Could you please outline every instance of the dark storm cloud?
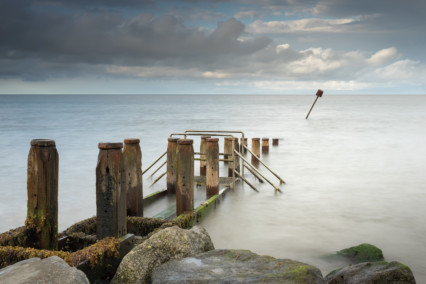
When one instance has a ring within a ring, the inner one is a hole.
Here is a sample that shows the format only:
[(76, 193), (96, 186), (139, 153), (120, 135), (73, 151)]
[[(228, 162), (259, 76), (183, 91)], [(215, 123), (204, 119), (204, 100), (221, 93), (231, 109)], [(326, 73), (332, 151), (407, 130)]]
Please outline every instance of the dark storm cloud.
[[(0, 44), (1, 58), (10, 62), (20, 59), (20, 67), (24, 58), (43, 60), (60, 64), (73, 64), (77, 63), (134, 65), (157, 64), (175, 65), (184, 66), (190, 64), (204, 64), (215, 62), (217, 57), (237, 56), (253, 53), (262, 49), (271, 43), (271, 39), (264, 37), (253, 38), (243, 42), (238, 39), (244, 31), (244, 24), (234, 19), (219, 23), (217, 28), (212, 33), (206, 33), (196, 28), (187, 28), (181, 19), (171, 15), (154, 16), (150, 14), (144, 13), (131, 17), (109, 12), (98, 12), (70, 13), (66, 10), (49, 10), (34, 8), (41, 3), (35, 1), (33, 5), (20, 5), (15, 2), (7, 1), (10, 5), (3, 4), (0, 8), (0, 36), (3, 40)], [(11, 74), (19, 73), (14, 65), (10, 70)], [(7, 68), (2, 68), (3, 75), (7, 73)], [(68, 4), (68, 1), (61, 1), (62, 5)], [(79, 5), (78, 1), (71, 5)], [(135, 1), (125, 1), (131, 4)], [(28, 60), (29, 66), (33, 62)]]

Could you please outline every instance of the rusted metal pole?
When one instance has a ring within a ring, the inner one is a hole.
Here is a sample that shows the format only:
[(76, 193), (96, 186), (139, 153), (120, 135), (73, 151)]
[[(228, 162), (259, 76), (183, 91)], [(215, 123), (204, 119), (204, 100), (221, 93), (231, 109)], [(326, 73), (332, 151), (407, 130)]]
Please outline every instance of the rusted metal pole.
[(316, 94), (316, 98), (308, 113), (306, 117), (307, 120), (313, 108), (319, 97), (322, 97), (323, 93), (323, 90), (319, 89), (318, 90)]
[(177, 150), (177, 144), (178, 138), (168, 138), (167, 157), (167, 190), (168, 194), (173, 194), (176, 192), (177, 172), (177, 168), (176, 170), (177, 164), (176, 154)]
[(124, 146), (123, 153), (125, 174), (126, 182), (125, 181), (126, 190), (127, 216), (143, 216), (143, 193), (142, 168), (142, 155), (140, 147), (140, 140), (135, 138), (124, 139)]
[[(205, 152), (206, 150), (206, 142), (207, 138), (209, 138), (212, 136), (201, 136), (200, 149), (200, 157), (201, 159), (206, 158)], [(200, 160), (200, 176), (206, 176), (206, 161), (204, 160)]]
[(177, 152), (176, 156), (177, 160), (177, 176), (176, 199), (176, 216), (178, 216), (185, 212), (194, 210), (194, 160), (193, 139), (179, 139), (177, 142)]
[(279, 139), (277, 138), (273, 138), (272, 141), (272, 145), (274, 146), (278, 146), (279, 144)]
[(57, 250), (58, 246), (58, 171), (59, 157), (54, 140), (42, 139), (35, 139), (31, 141), (31, 147), (28, 156), (27, 181), (27, 195), (28, 193), (26, 226), (34, 229), (34, 235), (31, 236), (35, 243), (35, 247), (40, 249)]
[(122, 151), (123, 143), (98, 143), (99, 152), (96, 170), (96, 180), (97, 228), (97, 238), (100, 239), (110, 236), (117, 237), (125, 236), (127, 224), (126, 217), (126, 203), (125, 180), (124, 161)]
[(206, 146), (205, 151), (207, 160), (206, 163), (206, 195), (207, 199), (215, 195), (219, 194), (219, 142), (218, 144), (219, 138), (207, 138), (206, 141)]
[(252, 151), (253, 153), (251, 159), (251, 163), (256, 166), (258, 166), (259, 163), (257, 159), (253, 155), (253, 154), (257, 156), (259, 159), (260, 155), (260, 138), (252, 138)]
[(262, 154), (268, 154), (269, 152), (269, 138), (262, 138)]

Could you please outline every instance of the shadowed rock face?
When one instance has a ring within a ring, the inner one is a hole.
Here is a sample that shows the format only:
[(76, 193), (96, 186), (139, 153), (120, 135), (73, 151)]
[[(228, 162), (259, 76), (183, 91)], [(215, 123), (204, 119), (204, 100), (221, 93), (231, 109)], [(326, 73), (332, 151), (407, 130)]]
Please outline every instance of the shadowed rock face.
[(214, 249), (213, 243), (205, 229), (199, 226), (195, 226), (191, 230), (187, 230), (174, 226), (163, 230), (153, 235), (147, 240), (140, 245), (136, 247), (124, 257), (111, 283), (113, 284), (138, 283), (151, 283), (151, 275), (153, 270), (160, 265), (170, 260), (183, 258)]
[(390, 262), (390, 263), (382, 261), (383, 262), (367, 262), (349, 266), (332, 272), (326, 276), (325, 280), (327, 284), (339, 284), (343, 283), (348, 284), (364, 284), (366, 283), (383, 284), (395, 283), (400, 284), (416, 284), (415, 280), (410, 268), (398, 262)]
[(7, 267), (0, 270), (0, 283), (8, 283), (21, 284), (37, 283), (68, 284), (75, 283), (88, 284), (90, 283), (85, 274), (79, 270), (66, 264), (64, 260), (56, 256), (53, 256), (42, 260), (39, 258), (33, 258), (22, 261)]
[(322, 275), (319, 269), (304, 263), (287, 259), (278, 259), (268, 256), (261, 256), (246, 250), (214, 250), (208, 252), (199, 254), (195, 256), (177, 260), (170, 261), (160, 266), (154, 270), (152, 277), (153, 283), (263, 283), (324, 283)]

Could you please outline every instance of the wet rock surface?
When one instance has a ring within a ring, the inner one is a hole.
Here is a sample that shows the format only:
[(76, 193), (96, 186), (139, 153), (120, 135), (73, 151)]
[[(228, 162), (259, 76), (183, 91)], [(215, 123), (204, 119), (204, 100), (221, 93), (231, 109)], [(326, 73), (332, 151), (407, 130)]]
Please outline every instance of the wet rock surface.
[(196, 226), (189, 230), (182, 229), (176, 226), (174, 226), (160, 231), (152, 236), (147, 240), (135, 248), (124, 257), (118, 268), (117, 272), (112, 280), (112, 284), (131, 283), (151, 283), (151, 275), (153, 270), (160, 265), (172, 259), (178, 259), (197, 254), (214, 249), (213, 244), (206, 230), (200, 226)]
[(338, 251), (337, 255), (345, 257), (350, 261), (353, 263), (372, 262), (379, 261), (383, 261), (384, 257), (381, 249), (373, 245), (364, 243), (357, 246), (352, 247)]
[(56, 256), (53, 256), (42, 260), (39, 258), (31, 258), (6, 267), (0, 270), (0, 283), (28, 284), (39, 283), (66, 284), (71, 283), (75, 284), (80, 283), (85, 284), (89, 284), (89, 281), (83, 272), (66, 264), (64, 260)]
[(296, 261), (287, 259), (278, 259), (268, 256), (261, 256), (247, 250), (215, 250), (178, 260), (169, 261), (155, 269), (152, 276), (153, 283), (263, 283), (324, 283), (322, 275), (319, 269), (310, 265)]
[(369, 262), (352, 265), (346, 267), (329, 273), (325, 278), (326, 284), (364, 284), (368, 283), (381, 284), (409, 284), (416, 283), (413, 275), (409, 267), (398, 262), (386, 262), (383, 261), (379, 262)]

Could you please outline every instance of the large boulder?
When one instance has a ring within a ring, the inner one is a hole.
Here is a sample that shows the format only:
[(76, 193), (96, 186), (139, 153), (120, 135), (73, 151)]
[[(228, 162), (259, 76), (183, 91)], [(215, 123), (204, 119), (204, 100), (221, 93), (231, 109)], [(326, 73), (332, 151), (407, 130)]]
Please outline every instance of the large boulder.
[(195, 226), (190, 230), (181, 229), (177, 225), (160, 231), (152, 236), (147, 240), (135, 248), (125, 256), (120, 264), (111, 284), (122, 284), (129, 283), (133, 284), (140, 283), (151, 283), (151, 274), (154, 268), (172, 259), (178, 259), (197, 254), (214, 249), (213, 244), (206, 230), (199, 226)]
[(416, 284), (415, 279), (409, 267), (398, 262), (386, 262), (382, 261), (380, 262), (369, 262), (352, 265), (332, 272), (327, 275), (325, 279), (327, 284), (364, 284), (368, 283), (381, 284)]
[(373, 245), (364, 243), (357, 246), (352, 247), (338, 251), (337, 254), (345, 257), (353, 263), (372, 262), (378, 261), (382, 261), (384, 260), (384, 256), (383, 255), (382, 250)]
[(319, 269), (307, 264), (292, 260), (286, 259), (278, 259), (268, 256), (261, 256), (247, 250), (215, 250), (178, 260), (173, 260), (163, 264), (154, 270), (152, 277), (153, 283), (264, 283), (309, 283), (313, 284), (325, 282)]
[(31, 258), (6, 267), (0, 270), (0, 283), (26, 284), (39, 283), (65, 284), (69, 283), (78, 284), (76, 283), (88, 284), (90, 283), (85, 274), (79, 270), (66, 264), (64, 260), (56, 256), (53, 256), (42, 260), (39, 258)]

